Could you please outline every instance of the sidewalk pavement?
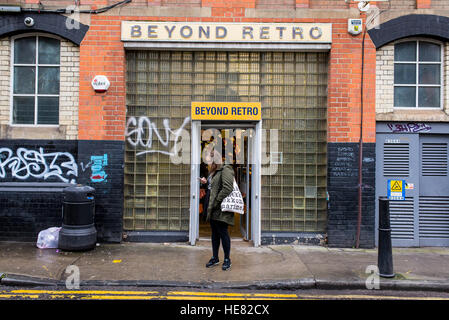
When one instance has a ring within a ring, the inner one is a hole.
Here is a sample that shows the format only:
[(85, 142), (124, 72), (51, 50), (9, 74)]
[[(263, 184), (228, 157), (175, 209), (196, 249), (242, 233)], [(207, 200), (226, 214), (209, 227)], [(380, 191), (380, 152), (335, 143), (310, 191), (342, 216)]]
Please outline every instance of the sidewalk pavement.
[[(282, 245), (263, 246), (255, 248), (249, 243), (239, 240), (233, 240), (231, 252), (232, 268), (226, 272), (222, 270), (223, 253), (220, 248), (220, 265), (212, 268), (204, 268), (211, 255), (210, 241), (199, 241), (195, 247), (185, 243), (141, 243), (99, 244), (92, 251), (78, 252), (67, 252), (55, 249), (38, 249), (34, 243), (0, 242), (0, 285), (23, 286), (65, 286), (65, 280), (69, 274), (65, 272), (68, 265), (77, 265), (80, 271), (80, 286), (162, 286), (225, 289), (275, 290), (284, 289), (366, 289), (366, 280), (371, 275), (370, 271), (366, 272), (368, 266), (377, 264), (377, 249), (351, 249), (329, 248), (320, 246)], [(449, 248), (394, 248), (393, 253), (393, 264), (396, 278), (380, 278), (380, 290), (428, 290), (449, 292)]]

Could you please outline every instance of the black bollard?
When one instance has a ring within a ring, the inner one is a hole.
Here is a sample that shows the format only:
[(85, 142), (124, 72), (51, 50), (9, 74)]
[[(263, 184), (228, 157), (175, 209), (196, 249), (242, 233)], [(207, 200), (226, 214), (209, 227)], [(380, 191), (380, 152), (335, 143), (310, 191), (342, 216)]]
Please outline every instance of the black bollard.
[(395, 276), (393, 269), (392, 247), (391, 236), (390, 218), (389, 209), (389, 202), (388, 198), (384, 197), (379, 197), (379, 227), (378, 256), (378, 260), (379, 276), (387, 278), (391, 278)]

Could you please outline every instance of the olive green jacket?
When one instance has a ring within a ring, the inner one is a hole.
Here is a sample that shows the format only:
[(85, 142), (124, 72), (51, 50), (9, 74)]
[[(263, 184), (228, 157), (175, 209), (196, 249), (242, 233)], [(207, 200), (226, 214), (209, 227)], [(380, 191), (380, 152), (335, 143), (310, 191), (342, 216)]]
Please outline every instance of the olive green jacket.
[(216, 220), (224, 222), (231, 226), (234, 225), (234, 212), (222, 212), (221, 208), (221, 204), (224, 199), (233, 192), (234, 171), (231, 165), (226, 165), (221, 168), (217, 170), (213, 177), (211, 181), (211, 188), (208, 208), (207, 209), (207, 221)]

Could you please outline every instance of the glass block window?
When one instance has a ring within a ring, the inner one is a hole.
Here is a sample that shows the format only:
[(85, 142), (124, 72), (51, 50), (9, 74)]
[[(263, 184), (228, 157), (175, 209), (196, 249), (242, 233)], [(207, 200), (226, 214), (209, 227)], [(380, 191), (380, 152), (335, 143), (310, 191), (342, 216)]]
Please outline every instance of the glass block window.
[[(261, 187), (262, 191), (261, 208), (262, 231), (311, 232), (325, 232), (327, 217), (326, 207), (327, 141), (327, 73), (328, 53), (308, 53), (233, 52), (199, 52), (127, 51), (127, 140), (125, 154), (125, 201), (124, 230), (189, 230), (190, 165), (186, 164), (174, 164), (166, 153), (160, 152), (170, 150), (160, 141), (165, 139), (167, 127), (174, 131), (181, 127), (185, 118), (190, 116), (191, 101), (224, 101), (261, 102), (263, 127), (267, 131), (266, 150), (270, 150), (269, 129), (277, 129), (279, 141), (276, 153), (268, 155), (276, 163), (277, 169), (261, 177)], [(143, 144), (136, 144), (138, 132), (139, 128)], [(190, 123), (183, 127), (190, 132)], [(153, 151), (147, 153), (149, 144)]]
[[(128, 51), (126, 55), (127, 65), (127, 118), (128, 124), (131, 118), (136, 119), (136, 124), (127, 126), (128, 134), (137, 128), (141, 129), (141, 138), (137, 139), (134, 134), (129, 135), (125, 148), (124, 215), (124, 230), (185, 231), (189, 230), (190, 190), (190, 165), (173, 163), (169, 154), (173, 146), (173, 141), (167, 142), (167, 127), (173, 131), (180, 128), (186, 118), (190, 116), (190, 105), (192, 100), (193, 58), (193, 53), (140, 51)], [(139, 141), (144, 142), (135, 146), (128, 141)], [(190, 122), (183, 128), (190, 132)]]
[(59, 122), (59, 98), (60, 76), (60, 42), (58, 39), (40, 36), (29, 36), (25, 37), (15, 38), (13, 42), (12, 105), (12, 124), (43, 125), (57, 125)]
[[(327, 173), (327, 69), (328, 54), (324, 53), (262, 53), (261, 58), (260, 87), (260, 97), (263, 110), (262, 116), (264, 129), (278, 129), (278, 151), (281, 155), (274, 156), (280, 161), (275, 174), (263, 175), (261, 179), (262, 198), (261, 213), (262, 231), (285, 232), (324, 232), (327, 225), (327, 205), (326, 201)], [(271, 141), (267, 132), (267, 150), (271, 149), (268, 141)]]
[(394, 44), (394, 107), (419, 108), (441, 108), (442, 93), (441, 84), (442, 71), (441, 54), (442, 50), (440, 45), (436, 43), (425, 41), (407, 41)]

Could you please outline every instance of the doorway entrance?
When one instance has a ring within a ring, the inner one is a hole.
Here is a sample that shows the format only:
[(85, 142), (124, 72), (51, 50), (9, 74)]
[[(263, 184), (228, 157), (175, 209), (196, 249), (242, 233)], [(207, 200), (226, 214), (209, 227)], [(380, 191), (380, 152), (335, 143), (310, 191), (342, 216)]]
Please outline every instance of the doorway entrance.
[[(236, 126), (232, 128), (216, 125), (213, 127), (207, 126), (201, 128), (201, 152), (200, 177), (208, 178), (208, 165), (205, 161), (205, 158), (211, 149), (218, 153), (222, 159), (223, 164), (231, 164), (234, 170), (234, 176), (242, 196), (244, 204), (244, 214), (234, 214), (234, 226), (229, 226), (229, 231), (231, 238), (238, 238), (249, 242), (250, 236), (251, 196), (251, 164), (249, 160), (250, 149), (249, 148), (250, 142), (254, 135), (254, 128), (241, 128)], [(206, 221), (207, 215), (207, 204), (206, 199), (207, 189), (207, 185), (200, 185), (199, 214), (199, 238), (203, 238), (210, 239), (211, 233), (210, 223)]]
[(204, 201), (207, 187), (200, 184), (199, 177), (208, 177), (207, 161), (206, 157), (212, 149), (217, 156), (221, 158), (223, 164), (231, 164), (234, 170), (234, 175), (244, 202), (244, 214), (234, 213), (234, 226), (229, 228), (231, 238), (252, 241), (254, 246), (258, 246), (260, 242), (260, 158), (255, 155), (260, 154), (261, 128), (261, 123), (234, 123), (199, 121), (192, 121), (192, 138), (191, 153), (192, 157), (191, 186), (191, 210), (189, 239), (193, 246), (199, 238), (209, 240), (211, 235), (210, 224), (206, 221), (207, 213)]

